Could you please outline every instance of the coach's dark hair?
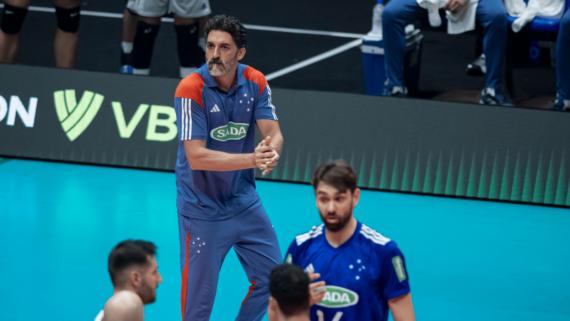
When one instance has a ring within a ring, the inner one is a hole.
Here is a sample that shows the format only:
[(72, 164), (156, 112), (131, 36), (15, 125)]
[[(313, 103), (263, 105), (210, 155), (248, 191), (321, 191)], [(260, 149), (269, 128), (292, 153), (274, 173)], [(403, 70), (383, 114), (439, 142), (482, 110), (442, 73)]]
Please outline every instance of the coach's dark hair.
[(204, 34), (207, 41), (209, 33), (213, 30), (224, 31), (230, 34), (232, 38), (236, 44), (238, 49), (247, 47), (247, 31), (243, 24), (239, 20), (234, 17), (223, 15), (216, 15), (208, 20), (206, 24), (204, 30)]
[(271, 296), (275, 298), (282, 313), (287, 317), (294, 316), (309, 310), (309, 285), (310, 281), (308, 276), (301, 267), (291, 264), (281, 264), (273, 269), (269, 277), (269, 288)]
[(316, 189), (321, 181), (335, 188), (341, 192), (345, 192), (349, 189), (353, 193), (357, 187), (357, 177), (353, 170), (347, 162), (341, 159), (338, 160), (330, 161), (321, 164), (316, 170), (313, 175), (312, 182), (314, 189)]
[(130, 268), (140, 266), (144, 266), (149, 264), (148, 256), (150, 255), (154, 256), (156, 253), (156, 246), (151, 242), (139, 240), (125, 240), (116, 245), (112, 250), (108, 258), (108, 269), (112, 282), (114, 286), (120, 285), (121, 282), (120, 277), (121, 273)]

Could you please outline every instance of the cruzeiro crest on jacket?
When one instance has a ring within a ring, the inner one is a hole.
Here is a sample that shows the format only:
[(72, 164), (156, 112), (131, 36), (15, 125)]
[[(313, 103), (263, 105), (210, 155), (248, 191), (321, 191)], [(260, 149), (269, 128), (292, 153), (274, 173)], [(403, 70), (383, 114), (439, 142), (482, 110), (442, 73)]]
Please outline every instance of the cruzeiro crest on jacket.
[(210, 134), (211, 138), (219, 141), (238, 140), (244, 138), (247, 134), (248, 129), (250, 124), (242, 123), (238, 123), (230, 122), (226, 125), (224, 125), (211, 130)]

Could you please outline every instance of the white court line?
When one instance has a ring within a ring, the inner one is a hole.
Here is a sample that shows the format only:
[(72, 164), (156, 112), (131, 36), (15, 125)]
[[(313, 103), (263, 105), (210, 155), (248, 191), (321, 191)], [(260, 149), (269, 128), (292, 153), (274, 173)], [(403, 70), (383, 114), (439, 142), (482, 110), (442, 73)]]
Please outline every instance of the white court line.
[[(338, 32), (334, 32), (313, 30), (290, 28), (276, 27), (256, 25), (244, 24), (246, 28), (253, 30), (269, 31), (299, 34), (304, 34), (328, 36), (359, 39), (364, 38), (365, 35), (361, 34)], [(123, 13), (112, 13), (100, 12), (85, 10), (81, 10), (81, 15), (99, 17), (123, 19)], [(34, 6), (30, 6), (29, 11), (44, 12), (55, 13), (55, 8), (42, 7)], [(174, 18), (162, 18), (161, 21), (166, 22), (173, 22)], [(0, 8), (4, 8), (4, 5), (0, 3)]]
[(254, 30), (258, 30), (269, 31), (290, 33), (303, 34), (319, 35), (339, 37), (361, 39), (365, 37), (365, 34), (360, 34), (337, 32), (319, 31), (315, 30), (299, 29), (289, 28), (275, 27), (254, 25), (244, 24), (245, 27)]
[(346, 44), (326, 52), (293, 65), (270, 74), (266, 75), (266, 78), (268, 81), (276, 78), (291, 72), (307, 66), (335, 55), (350, 49), (356, 47), (361, 44), (362, 40), (358, 39), (350, 42)]

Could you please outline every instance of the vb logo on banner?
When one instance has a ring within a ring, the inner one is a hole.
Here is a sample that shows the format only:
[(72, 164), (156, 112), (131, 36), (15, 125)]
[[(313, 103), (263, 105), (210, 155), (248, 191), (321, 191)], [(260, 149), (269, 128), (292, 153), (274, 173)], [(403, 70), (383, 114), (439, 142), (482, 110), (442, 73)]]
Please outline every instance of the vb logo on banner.
[[(104, 100), (104, 96), (90, 91), (84, 91), (79, 103), (77, 103), (75, 90), (69, 89), (54, 92), (54, 101), (57, 115), (61, 125), (69, 140), (73, 142), (76, 139), (87, 129), (101, 108)], [(111, 104), (117, 125), (120, 137), (124, 139), (129, 139), (145, 114), (150, 107), (149, 120), (146, 133), (146, 140), (165, 142), (173, 139), (177, 136), (176, 115), (173, 107), (166, 106), (141, 104), (132, 117), (130, 121), (126, 121), (123, 111), (122, 106), (120, 102), (113, 101)], [(160, 127), (164, 129), (160, 131), (156, 129)]]
[(82, 134), (92, 121), (97, 114), (104, 100), (104, 96), (88, 91), (84, 92), (79, 104), (77, 104), (75, 90), (64, 90), (54, 92), (54, 99), (57, 115), (63, 129), (70, 141), (73, 141)]

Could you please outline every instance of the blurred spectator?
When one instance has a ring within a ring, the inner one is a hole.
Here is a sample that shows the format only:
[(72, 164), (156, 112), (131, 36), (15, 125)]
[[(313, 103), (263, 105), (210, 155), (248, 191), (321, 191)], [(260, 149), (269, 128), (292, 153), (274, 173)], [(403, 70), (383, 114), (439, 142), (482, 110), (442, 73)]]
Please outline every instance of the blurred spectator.
[(155, 40), (160, 28), (161, 17), (170, 12), (174, 12), (174, 26), (177, 34), (178, 52), (180, 63), (180, 77), (182, 78), (205, 62), (205, 42), (204, 38), (200, 38), (201, 30), (200, 18), (207, 20), (208, 16), (211, 12), (210, 6), (208, 0), (148, 0), (144, 1), (128, 1), (127, 8), (138, 15), (138, 19), (132, 54), (132, 73), (140, 75), (148, 75), (150, 71), (150, 66), (154, 44)]
[[(57, 26), (54, 44), (55, 67), (65, 69), (73, 69), (76, 61), (78, 40), (78, 31), (80, 19), (80, 0), (55, 0), (54, 4), (56, 11)], [(0, 63), (12, 64), (16, 63), (19, 46), (19, 33), (24, 20), (30, 5), (30, 0), (5, 0), (0, 25)]]
[(557, 84), (557, 90), (556, 99), (551, 107), (556, 110), (570, 111), (570, 9), (567, 9), (560, 22), (559, 31), (556, 46), (556, 62)]
[[(480, 103), (492, 105), (509, 105), (500, 91), (500, 80), (502, 72), (501, 68), (507, 36), (507, 15), (503, 3), (497, 0), (449, 0), (443, 5), (443, 9), (447, 10), (448, 24), (448, 30), (451, 34), (454, 27), (456, 32), (471, 30), (464, 27), (465, 19), (474, 18), (484, 27), (483, 53), (486, 59), (486, 87), (482, 90)], [(384, 94), (390, 96), (407, 97), (407, 90), (403, 85), (404, 57), (406, 49), (405, 26), (416, 21), (426, 14), (425, 10), (420, 7), (417, 0), (393, 0), (386, 5), (382, 17), (387, 79)], [(470, 17), (469, 10), (473, 10), (474, 17)], [(449, 23), (458, 24), (451, 29)]]

